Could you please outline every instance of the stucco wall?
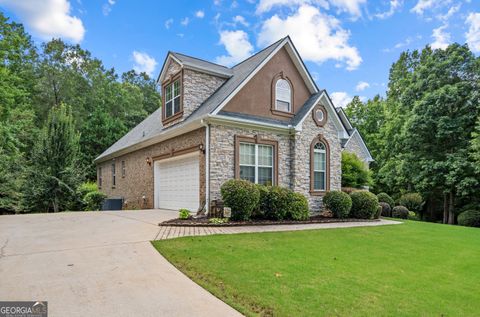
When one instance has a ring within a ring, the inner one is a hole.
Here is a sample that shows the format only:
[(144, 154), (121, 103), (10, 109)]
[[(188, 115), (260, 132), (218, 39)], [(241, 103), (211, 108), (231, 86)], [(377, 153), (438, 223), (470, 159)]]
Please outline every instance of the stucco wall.
[[(98, 175), (98, 168), (102, 166), (102, 184), (101, 191), (107, 194), (108, 198), (123, 198), (127, 204), (123, 207), (128, 209), (145, 208), (153, 208), (154, 197), (153, 168), (153, 161), (150, 167), (146, 162), (146, 158), (160, 155), (171, 152), (173, 150), (180, 150), (205, 143), (205, 129), (203, 128), (191, 132), (139, 150), (117, 157), (113, 160), (106, 161), (97, 165), (97, 177)], [(198, 151), (200, 166), (200, 201), (205, 201), (205, 156), (202, 151)], [(116, 185), (113, 189), (112, 180), (111, 166), (114, 162), (116, 166)], [(125, 160), (126, 172), (126, 176), (122, 178), (121, 162)], [(145, 195), (145, 201), (142, 199)]]

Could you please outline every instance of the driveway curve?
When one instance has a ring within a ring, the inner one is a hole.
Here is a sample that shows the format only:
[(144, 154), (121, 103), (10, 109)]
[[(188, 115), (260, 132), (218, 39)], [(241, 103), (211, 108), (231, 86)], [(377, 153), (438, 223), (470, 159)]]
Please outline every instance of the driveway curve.
[(193, 282), (174, 267), (151, 246), (150, 241), (156, 238), (160, 229), (157, 223), (177, 216), (176, 212), (160, 210), (143, 210), (137, 211), (92, 212), (74, 212), (51, 214), (39, 214), (0, 216), (0, 301), (19, 300), (31, 301), (35, 300), (48, 301), (49, 316), (242, 316), (238, 312)]

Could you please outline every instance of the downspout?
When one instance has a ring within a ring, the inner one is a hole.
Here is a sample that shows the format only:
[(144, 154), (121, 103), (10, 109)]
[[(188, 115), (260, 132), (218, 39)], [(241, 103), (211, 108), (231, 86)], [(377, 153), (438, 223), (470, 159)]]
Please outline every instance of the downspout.
[(209, 172), (210, 158), (210, 125), (203, 119), (202, 118), (201, 123), (205, 128), (205, 161), (205, 204), (206, 216), (209, 212), (210, 200), (209, 184), (210, 178)]

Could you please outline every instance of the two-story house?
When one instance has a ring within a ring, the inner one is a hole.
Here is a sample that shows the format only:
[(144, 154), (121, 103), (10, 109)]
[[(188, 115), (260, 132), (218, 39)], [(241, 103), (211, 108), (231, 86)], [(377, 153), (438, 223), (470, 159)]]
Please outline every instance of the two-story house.
[(350, 123), (343, 110), (335, 108), (326, 91), (318, 88), (289, 37), (285, 37), (238, 64), (230, 68), (178, 53), (168, 52), (158, 79), (162, 94), (162, 106), (103, 153), (96, 159), (99, 187), (111, 198), (120, 198), (124, 200), (124, 208), (151, 208), (174, 209), (186, 208), (195, 211), (208, 204), (213, 199), (221, 199), (220, 188), (225, 181), (234, 178), (245, 179), (255, 183), (285, 186), (305, 195), (308, 199), (312, 210), (319, 209), (322, 197), (328, 190), (339, 190), (341, 186), (341, 153), (343, 149), (353, 151), (368, 164), (372, 158), (360, 135)]

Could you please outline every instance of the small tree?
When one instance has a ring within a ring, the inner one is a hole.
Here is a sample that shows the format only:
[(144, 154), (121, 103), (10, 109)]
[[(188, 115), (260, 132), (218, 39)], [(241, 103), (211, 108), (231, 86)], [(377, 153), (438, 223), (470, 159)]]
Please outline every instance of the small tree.
[(361, 188), (372, 184), (371, 173), (362, 161), (358, 158), (356, 154), (348, 152), (342, 152), (342, 162), (341, 160), (342, 168), (342, 187), (348, 187)]
[(79, 154), (79, 134), (75, 131), (73, 119), (70, 107), (62, 104), (52, 108), (49, 113), (48, 118), (40, 133), (38, 141), (34, 147), (29, 168), (27, 180), (24, 188), (26, 205), (30, 211), (51, 211), (58, 212), (66, 209), (77, 201), (76, 189), (83, 180), (83, 172), (80, 167), (78, 158)]

